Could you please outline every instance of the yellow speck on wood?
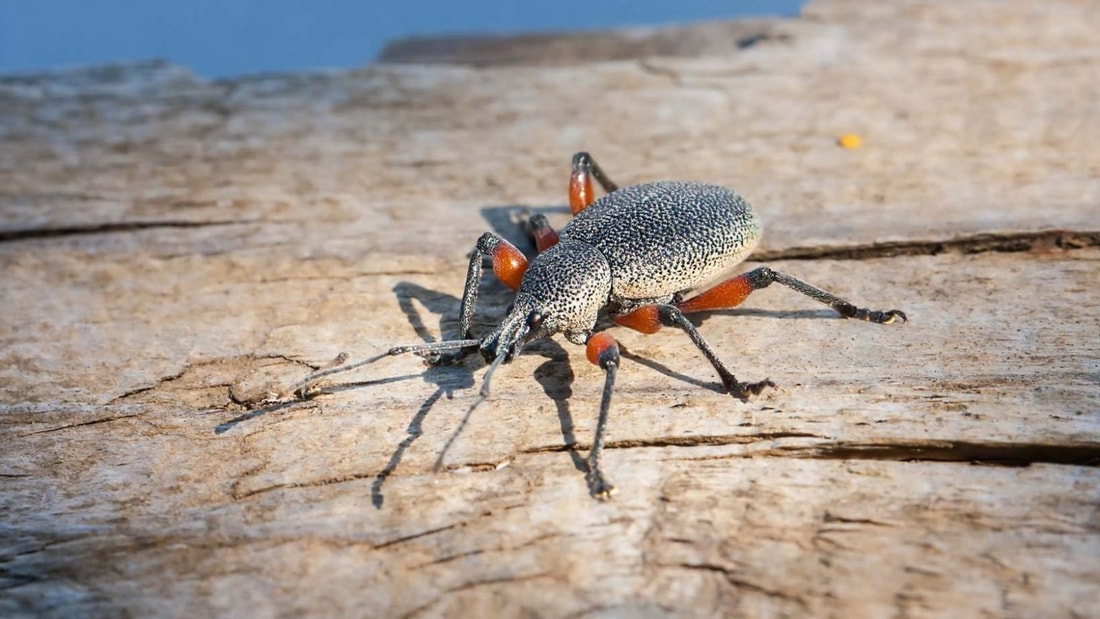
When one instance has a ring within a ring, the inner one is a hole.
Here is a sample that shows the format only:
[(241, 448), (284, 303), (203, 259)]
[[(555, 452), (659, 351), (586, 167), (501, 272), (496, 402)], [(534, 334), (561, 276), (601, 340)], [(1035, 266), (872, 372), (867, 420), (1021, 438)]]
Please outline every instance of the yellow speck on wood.
[(850, 134), (844, 134), (839, 137), (837, 141), (840, 146), (847, 149), (855, 149), (861, 147), (862, 143), (860, 135), (848, 133)]

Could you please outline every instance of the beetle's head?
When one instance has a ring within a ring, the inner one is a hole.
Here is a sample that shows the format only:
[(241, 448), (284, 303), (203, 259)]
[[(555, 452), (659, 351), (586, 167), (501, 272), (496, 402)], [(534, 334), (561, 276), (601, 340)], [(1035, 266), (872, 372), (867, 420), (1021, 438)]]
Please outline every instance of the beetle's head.
[(583, 344), (586, 334), (594, 328), (599, 310), (607, 303), (611, 289), (611, 271), (606, 259), (588, 244), (565, 240), (540, 254), (531, 262), (523, 278), (514, 303), (498, 328), (484, 338), (479, 347), (482, 356), (490, 363), (503, 353), (503, 362), (511, 361), (529, 341), (563, 332), (572, 341)]
[(554, 334), (546, 323), (546, 316), (529, 296), (520, 294), (506, 316), (497, 328), (482, 339), (478, 349), (487, 362), (491, 362), (503, 353), (503, 362), (510, 362), (529, 341)]

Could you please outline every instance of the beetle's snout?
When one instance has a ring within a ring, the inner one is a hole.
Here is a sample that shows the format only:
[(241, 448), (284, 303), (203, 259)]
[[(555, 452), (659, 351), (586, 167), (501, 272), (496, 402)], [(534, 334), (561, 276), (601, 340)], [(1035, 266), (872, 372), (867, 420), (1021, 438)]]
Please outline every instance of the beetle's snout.
[(504, 352), (503, 363), (509, 363), (519, 353), (517, 343), (512, 343), (502, 342), (498, 339), (487, 340), (480, 348), (479, 351), (486, 363), (492, 363), (501, 352)]
[(503, 353), (504, 357), (503, 362), (507, 363), (520, 353), (525, 344), (535, 339), (547, 336), (546, 315), (526, 299), (519, 299), (498, 328), (483, 340), (479, 350), (486, 362), (491, 363)]
[(480, 353), (487, 363), (492, 363), (499, 355), (504, 354), (503, 362), (508, 363), (519, 353), (522, 346), (522, 339), (526, 331), (524, 323), (513, 320), (510, 315), (495, 331), (485, 338), (479, 348)]

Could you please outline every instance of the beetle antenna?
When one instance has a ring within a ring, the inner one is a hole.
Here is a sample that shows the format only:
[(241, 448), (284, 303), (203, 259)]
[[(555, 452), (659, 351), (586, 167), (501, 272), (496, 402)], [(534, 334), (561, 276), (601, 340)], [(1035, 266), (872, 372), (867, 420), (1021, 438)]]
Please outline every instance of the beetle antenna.
[(493, 375), (497, 368), (502, 364), (508, 353), (506, 348), (499, 353), (490, 366), (486, 373), (480, 390), (478, 403), (488, 397), (490, 393), (490, 382)]
[(436, 472), (442, 468), (444, 459), (447, 452), (460, 434), (469, 420), (474, 410), (483, 402), (487, 399), (490, 393), (490, 382), (495, 371), (503, 362), (507, 356), (508, 352), (508, 347), (502, 347), (502, 349), (495, 358), (486, 373), (478, 396), (471, 405), (458, 426), (449, 438), (442, 449), (433, 467)]
[(406, 353), (436, 352), (472, 348), (478, 347), (481, 341), (477, 339), (466, 339), (462, 340), (451, 340), (422, 344), (401, 346), (392, 348), (387, 351), (384, 356), (394, 356)]
[(414, 345), (401, 346), (392, 348), (387, 351), (357, 362), (345, 365), (339, 365), (347, 359), (347, 353), (341, 353), (332, 362), (295, 384), (285, 392), (291, 394), (287, 399), (294, 397), (305, 398), (309, 396), (313, 383), (320, 379), (334, 374), (348, 372), (376, 362), (386, 357), (409, 353), (436, 352), (469, 349), (479, 345), (480, 340), (472, 339), (453, 340)]

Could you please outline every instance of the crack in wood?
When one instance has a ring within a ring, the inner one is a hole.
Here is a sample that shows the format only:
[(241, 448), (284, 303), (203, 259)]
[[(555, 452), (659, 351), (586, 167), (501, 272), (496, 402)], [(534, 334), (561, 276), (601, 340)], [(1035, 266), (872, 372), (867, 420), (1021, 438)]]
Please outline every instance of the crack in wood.
[[(1024, 467), (1034, 464), (1049, 464), (1100, 467), (1100, 443), (1089, 442), (1069, 443), (1023, 443), (934, 440), (898, 440), (884, 443), (832, 441), (827, 437), (790, 431), (755, 435), (721, 435), (670, 437), (613, 441), (605, 445), (605, 449), (623, 449), (683, 447), (687, 448), (753, 444), (787, 438), (805, 438), (818, 440), (810, 444), (779, 445), (768, 449), (724, 456), (710, 456), (704, 459), (713, 459), (770, 456), (830, 460), (864, 460), (934, 462), (963, 462), (1010, 467)], [(589, 445), (576, 443), (568, 445), (543, 446), (522, 450), (523, 454), (551, 453), (589, 449)]]
[(61, 431), (76, 428), (89, 426), (112, 422), (137, 417), (137, 414), (132, 414), (113, 417), (103, 418), (56, 427), (39, 430), (20, 435), (21, 438), (36, 435)]
[(435, 597), (428, 602), (413, 609), (400, 616), (405, 619), (425, 614), (427, 610), (441, 602), (446, 597), (459, 592), (481, 587), (502, 584), (508, 584), (548, 578), (555, 579), (555, 575), (551, 572), (540, 572), (534, 574), (497, 577), (465, 582), (442, 591)]
[[(1100, 467), (1100, 443), (1070, 443), (1066, 444), (982, 442), (938, 440), (898, 441), (888, 443), (830, 442), (827, 437), (799, 432), (777, 432), (757, 435), (742, 435), (663, 437), (647, 440), (614, 441), (606, 445), (605, 449), (661, 448), (670, 447), (707, 447), (751, 444), (789, 438), (807, 438), (821, 441), (811, 444), (783, 445), (761, 450), (707, 457), (706, 460), (758, 457), (784, 457), (804, 459), (967, 463), (1007, 467), (1025, 467), (1036, 464)], [(239, 500), (281, 489), (316, 487), (371, 478), (373, 474), (360, 473), (298, 483), (277, 484), (244, 492), (233, 492), (234, 499)], [(542, 446), (521, 450), (521, 454), (530, 455), (588, 449), (588, 445), (575, 443), (567, 445)], [(447, 467), (448, 472), (459, 468), (474, 473), (497, 471), (502, 467), (460, 462)], [(838, 516), (835, 521), (850, 522)], [(868, 520), (867, 524), (886, 525)]]
[(967, 462), (1010, 467), (1024, 467), (1034, 464), (1051, 464), (1096, 467), (1100, 467), (1100, 443), (1089, 442), (1073, 443), (1022, 443), (937, 440), (933, 441), (900, 441), (879, 444), (873, 443), (839, 442), (833, 445), (801, 446), (782, 447), (776, 450), (792, 457), (806, 457), (822, 459), (906, 461)]
[(442, 471), (451, 472), (459, 471), (466, 472), (485, 472), (502, 469), (510, 463), (509, 459), (498, 463), (488, 462), (468, 462), (451, 465), (446, 465), (441, 468)]
[[(650, 439), (639, 439), (612, 441), (605, 444), (605, 449), (656, 448), (667, 447), (687, 447), (741, 445), (787, 438), (801, 438), (826, 439), (827, 437), (809, 433), (793, 432), (774, 432), (749, 435), (723, 435), (669, 436)], [(590, 449), (591, 445), (583, 443), (571, 443), (536, 447), (522, 450), (521, 454), (531, 454), (565, 452)]]
[[(417, 564), (410, 567), (414, 570), (417, 570), (432, 566), (445, 564), (457, 560), (468, 557), (484, 554), (485, 550), (480, 548), (438, 558), (428, 562)], [(501, 547), (495, 550), (503, 550)]]
[(274, 491), (283, 489), (320, 487), (330, 485), (362, 480), (375, 477), (376, 475), (372, 473), (357, 473), (342, 476), (326, 478), (318, 480), (280, 484), (276, 484), (246, 491), (235, 491), (232, 495), (235, 500), (241, 500)]
[(944, 240), (923, 240), (876, 242), (875, 243), (837, 246), (795, 247), (754, 253), (749, 260), (759, 262), (777, 260), (858, 260), (904, 256), (937, 255), (948, 253), (967, 254), (1062, 250), (1069, 250), (1100, 246), (1100, 231), (1080, 231), (1057, 229), (1012, 233), (984, 233)]
[(893, 527), (898, 525), (894, 523), (867, 518), (855, 518), (838, 515), (826, 510), (822, 519), (824, 523), (837, 523), (863, 525), (869, 525), (881, 527)]
[(792, 595), (782, 591), (771, 589), (745, 579), (734, 570), (718, 564), (710, 563), (693, 563), (683, 562), (675, 564), (655, 564), (659, 567), (670, 567), (711, 572), (719, 574), (725, 578), (727, 582), (735, 587), (762, 594), (794, 603), (805, 609), (807, 604), (801, 597)]
[(380, 543), (374, 546), (375, 551), (418, 539), (424, 537), (432, 535), (460, 527), (464, 527), (466, 523), (460, 522), (452, 524), (422, 531), (412, 534), (396, 538), (392, 540)]
[(152, 391), (167, 383), (173, 382), (182, 378), (193, 365), (187, 364), (176, 373), (158, 378), (154, 384), (131, 389), (111, 399), (107, 404), (110, 405), (115, 404), (122, 400), (144, 393)]
[[(267, 354), (265, 355), (246, 355), (235, 357), (226, 357), (185, 364), (178, 372), (158, 378), (154, 384), (133, 388), (111, 399), (107, 404), (114, 404), (137, 395), (154, 391), (165, 385), (178, 381), (194, 370), (236, 362), (265, 361), (282, 361), (295, 365), (299, 365), (314, 371), (320, 367), (284, 354)], [(236, 381), (224, 381), (195, 386), (194, 390), (222, 388), (227, 389), (227, 400), (229, 404), (235, 405), (246, 411), (246, 416), (231, 421), (235, 422), (248, 417), (247, 413), (263, 414), (292, 403), (279, 403), (256, 410), (252, 408), (264, 404), (262, 398), (255, 400), (240, 397), (233, 390)], [(228, 410), (225, 406), (221, 410)]]
[(40, 575), (14, 571), (4, 568), (0, 568), (0, 591), (14, 589), (44, 580), (45, 577)]
[(160, 229), (182, 229), (242, 225), (262, 223), (259, 219), (202, 221), (170, 220), (118, 222), (54, 227), (0, 230), (0, 243), (37, 239), (45, 239), (103, 234)]

